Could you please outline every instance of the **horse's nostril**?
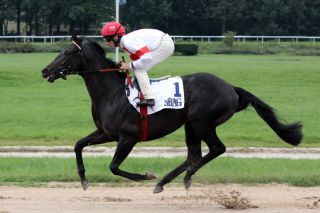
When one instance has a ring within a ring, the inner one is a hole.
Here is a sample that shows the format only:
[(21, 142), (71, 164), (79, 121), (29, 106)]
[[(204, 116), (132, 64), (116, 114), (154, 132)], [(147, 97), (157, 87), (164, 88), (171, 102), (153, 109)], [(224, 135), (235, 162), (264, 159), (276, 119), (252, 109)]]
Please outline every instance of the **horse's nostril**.
[(42, 70), (42, 74), (45, 74), (48, 70), (46, 68)]

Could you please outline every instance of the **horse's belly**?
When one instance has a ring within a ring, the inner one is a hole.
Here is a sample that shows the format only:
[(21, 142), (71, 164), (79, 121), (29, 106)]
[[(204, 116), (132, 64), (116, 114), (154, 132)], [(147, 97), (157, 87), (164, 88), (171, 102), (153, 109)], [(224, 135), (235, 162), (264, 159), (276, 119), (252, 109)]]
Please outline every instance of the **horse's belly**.
[(184, 114), (184, 109), (180, 109), (182, 110), (163, 110), (150, 116), (149, 115), (148, 126), (148, 139), (155, 139), (163, 137), (173, 132), (182, 126), (186, 121), (185, 112)]

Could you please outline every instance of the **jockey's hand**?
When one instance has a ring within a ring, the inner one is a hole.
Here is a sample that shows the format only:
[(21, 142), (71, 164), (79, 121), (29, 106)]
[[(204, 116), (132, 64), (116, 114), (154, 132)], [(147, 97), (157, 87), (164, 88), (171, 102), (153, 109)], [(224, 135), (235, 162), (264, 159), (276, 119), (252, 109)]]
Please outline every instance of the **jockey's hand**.
[(129, 63), (121, 62), (120, 65), (120, 69), (125, 70), (130, 70), (131, 68), (130, 69), (130, 64)]

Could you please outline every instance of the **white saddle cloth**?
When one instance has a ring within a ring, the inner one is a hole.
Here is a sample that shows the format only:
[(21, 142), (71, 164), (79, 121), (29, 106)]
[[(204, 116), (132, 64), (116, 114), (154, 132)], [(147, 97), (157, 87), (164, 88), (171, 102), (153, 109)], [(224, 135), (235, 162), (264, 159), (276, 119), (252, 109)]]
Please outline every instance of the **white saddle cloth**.
[[(155, 105), (152, 107), (148, 107), (148, 114), (152, 114), (157, 112), (163, 109), (180, 109), (184, 108), (185, 101), (184, 96), (183, 82), (181, 77), (167, 77), (169, 78), (159, 80), (151, 79), (151, 86), (155, 95)], [(132, 106), (136, 108), (139, 113), (141, 108), (135, 104), (140, 101), (139, 96), (139, 92), (137, 88), (132, 88), (129, 84), (129, 94), (128, 99)]]

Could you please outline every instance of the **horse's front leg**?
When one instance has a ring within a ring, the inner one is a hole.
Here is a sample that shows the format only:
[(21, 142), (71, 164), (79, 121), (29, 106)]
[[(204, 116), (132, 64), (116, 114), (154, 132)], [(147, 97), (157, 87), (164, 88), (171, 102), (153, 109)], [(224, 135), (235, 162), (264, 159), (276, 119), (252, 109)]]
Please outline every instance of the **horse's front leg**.
[(85, 174), (85, 170), (82, 155), (82, 151), (84, 147), (91, 145), (99, 144), (103, 143), (112, 142), (113, 140), (108, 137), (105, 133), (99, 130), (96, 130), (96, 131), (92, 133), (86, 137), (78, 141), (75, 146), (74, 149), (76, 156), (77, 165), (78, 171), (83, 189), (85, 190), (88, 188), (89, 184), (88, 179), (87, 181)]
[(143, 175), (135, 173), (132, 173), (119, 169), (120, 164), (124, 161), (129, 154), (130, 153), (137, 142), (138, 141), (132, 140), (128, 138), (122, 138), (118, 143), (114, 156), (110, 165), (110, 169), (114, 175), (118, 175), (127, 178), (131, 180), (137, 181), (146, 180), (150, 180), (156, 178), (156, 176), (150, 172), (145, 172), (147, 173)]

